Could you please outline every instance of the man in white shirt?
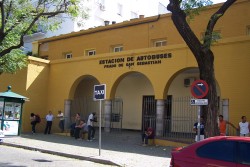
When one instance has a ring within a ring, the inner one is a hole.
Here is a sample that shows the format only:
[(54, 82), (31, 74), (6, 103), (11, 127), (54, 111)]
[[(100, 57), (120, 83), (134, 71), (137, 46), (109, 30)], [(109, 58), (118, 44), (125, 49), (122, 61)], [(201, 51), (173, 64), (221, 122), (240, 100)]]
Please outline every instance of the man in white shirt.
[(246, 121), (246, 116), (242, 116), (242, 122), (239, 123), (240, 136), (249, 137), (249, 132), (250, 126), (249, 122)]
[(57, 117), (60, 119), (59, 124), (59, 129), (60, 127), (62, 134), (64, 131), (64, 115), (59, 109)]
[(46, 115), (46, 122), (47, 120), (46, 127), (44, 133), (45, 134), (50, 134), (51, 132), (52, 122), (54, 117), (51, 111), (50, 110), (48, 115)]
[(87, 124), (88, 128), (88, 141), (92, 141), (94, 139), (95, 131), (94, 127), (93, 126), (93, 122), (97, 122), (96, 117), (95, 118), (96, 113), (94, 112), (90, 114), (88, 118)]

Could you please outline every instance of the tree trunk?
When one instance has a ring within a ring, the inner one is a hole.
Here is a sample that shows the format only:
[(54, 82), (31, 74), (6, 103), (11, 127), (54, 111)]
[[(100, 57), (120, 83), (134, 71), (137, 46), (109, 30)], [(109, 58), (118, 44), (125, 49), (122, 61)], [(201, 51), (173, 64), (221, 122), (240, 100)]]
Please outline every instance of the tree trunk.
[(198, 64), (200, 75), (200, 79), (206, 81), (209, 87), (208, 95), (204, 98), (208, 98), (208, 105), (202, 107), (203, 110), (202, 115), (204, 116), (205, 126), (205, 132), (207, 136), (207, 137), (219, 135), (219, 132), (217, 120), (218, 114), (218, 104), (216, 86), (214, 71), (214, 56), (212, 51), (210, 50), (210, 46), (206, 45), (202, 45), (200, 41), (191, 29), (189, 25), (186, 20), (186, 15), (184, 11), (180, 9), (180, 1), (178, 0), (170, 0), (170, 2), (168, 6), (168, 10), (172, 12), (172, 16), (171, 17), (175, 26), (182, 37), (194, 55)]
[(199, 66), (200, 74), (200, 79), (204, 80), (207, 82), (209, 89), (207, 96), (204, 98), (208, 99), (208, 105), (202, 107), (202, 116), (204, 117), (205, 123), (205, 132), (207, 137), (209, 137), (219, 135), (218, 122), (217, 120), (218, 116), (218, 99), (217, 95), (216, 82), (214, 72), (214, 66), (213, 53), (210, 51), (206, 52), (202, 52), (204, 53), (202, 62), (198, 62), (198, 64), (202, 64), (206, 61), (205, 65), (201, 65)]

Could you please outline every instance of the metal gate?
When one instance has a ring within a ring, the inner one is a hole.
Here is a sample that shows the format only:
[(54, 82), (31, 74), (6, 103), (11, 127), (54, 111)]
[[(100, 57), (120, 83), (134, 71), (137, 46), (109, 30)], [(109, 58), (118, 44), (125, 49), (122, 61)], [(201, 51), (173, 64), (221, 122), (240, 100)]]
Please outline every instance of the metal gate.
[(118, 130), (116, 131), (121, 131), (122, 127), (123, 110), (123, 100), (120, 98), (116, 98), (112, 100), (111, 115), (111, 124), (110, 128), (111, 126), (111, 131)]
[(143, 96), (142, 107), (142, 131), (144, 130), (148, 127), (152, 127), (154, 130), (156, 127), (156, 103), (155, 96)]

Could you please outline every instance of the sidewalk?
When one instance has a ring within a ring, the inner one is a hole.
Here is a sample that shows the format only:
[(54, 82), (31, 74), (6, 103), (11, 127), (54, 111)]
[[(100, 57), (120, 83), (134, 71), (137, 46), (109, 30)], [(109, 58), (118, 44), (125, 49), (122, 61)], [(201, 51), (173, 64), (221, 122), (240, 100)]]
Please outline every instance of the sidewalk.
[(3, 146), (4, 145), (24, 148), (26, 149), (35, 150), (47, 153), (73, 158), (90, 161), (98, 163), (106, 164), (111, 166), (134, 167), (142, 167), (140, 166), (149, 167), (154, 166), (161, 167), (169, 165), (171, 147), (153, 146), (145, 146), (147, 147), (141, 145), (141, 138), (138, 132), (125, 131), (121, 132), (117, 132), (107, 133), (102, 132), (101, 156), (99, 156), (99, 144), (98, 133), (95, 135), (97, 139), (91, 142), (83, 140), (76, 140), (72, 137), (54, 134), (49, 135), (45, 135), (41, 133), (33, 135), (31, 134), (23, 134), (20, 136), (8, 136), (4, 138)]

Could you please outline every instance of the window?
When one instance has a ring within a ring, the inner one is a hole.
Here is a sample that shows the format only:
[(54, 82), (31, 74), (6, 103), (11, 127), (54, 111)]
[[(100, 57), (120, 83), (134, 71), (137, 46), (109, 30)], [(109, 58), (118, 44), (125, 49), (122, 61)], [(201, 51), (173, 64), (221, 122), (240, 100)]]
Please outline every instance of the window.
[(113, 52), (119, 52), (123, 51), (123, 46), (117, 46), (113, 47)]
[(155, 41), (154, 44), (155, 47), (159, 47), (166, 46), (167, 42), (166, 40), (158, 40), (160, 41)]
[(235, 162), (236, 154), (235, 156), (236, 150), (236, 142), (232, 141), (217, 141), (215, 142), (209, 143), (204, 145), (197, 149), (197, 154), (199, 157), (213, 159), (224, 161), (233, 162)]
[(239, 142), (239, 147), (240, 161), (238, 161), (242, 164), (246, 165), (250, 165), (250, 158), (249, 153), (250, 147), (250, 143), (245, 142), (241, 142), (240, 144)]
[(86, 56), (91, 56), (96, 55), (96, 51), (93, 49), (91, 50), (86, 50), (85, 53)]
[(65, 58), (68, 59), (72, 58), (72, 53), (67, 53), (66, 55), (65, 53)]

